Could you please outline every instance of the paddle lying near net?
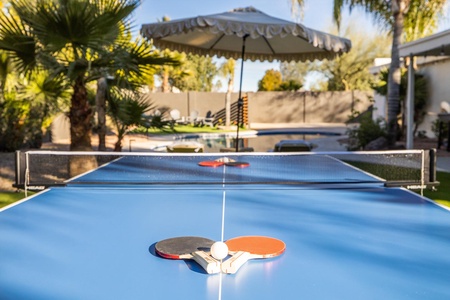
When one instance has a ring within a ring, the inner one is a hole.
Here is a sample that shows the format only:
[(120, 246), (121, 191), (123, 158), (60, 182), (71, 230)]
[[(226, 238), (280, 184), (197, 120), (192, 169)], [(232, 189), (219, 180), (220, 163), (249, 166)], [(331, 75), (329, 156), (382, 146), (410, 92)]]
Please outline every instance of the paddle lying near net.
[(234, 167), (244, 168), (249, 166), (251, 165), (247, 162), (238, 161), (235, 161), (231, 162), (225, 162), (226, 167), (227, 166)]
[(217, 167), (222, 166), (225, 164), (232, 163), (236, 161), (232, 159), (227, 157), (222, 157), (215, 160), (212, 160), (202, 161), (198, 163), (199, 166), (208, 167)]
[(221, 270), (225, 273), (233, 274), (237, 272), (242, 265), (250, 259), (256, 259), (276, 257), (284, 253), (286, 246), (284, 242), (276, 238), (261, 236), (243, 236), (241, 237), (237, 237), (226, 241), (225, 244), (228, 246), (228, 250), (232, 257), (222, 263)]
[(199, 166), (208, 167), (219, 167), (225, 165), (225, 166), (234, 167), (244, 168), (249, 166), (251, 165), (247, 162), (238, 161), (230, 160), (229, 161), (223, 160), (213, 160), (211, 161), (202, 161), (198, 163)]
[(224, 164), (224, 162), (214, 160), (212, 161), (202, 161), (198, 163), (199, 166), (206, 167), (216, 167), (223, 166)]
[(162, 257), (169, 259), (191, 259), (196, 261), (208, 274), (212, 274), (220, 272), (220, 263), (212, 257), (206, 252), (209, 252), (211, 247), (215, 241), (206, 238), (190, 236), (178, 237), (166, 239), (159, 242), (155, 245), (156, 253)]

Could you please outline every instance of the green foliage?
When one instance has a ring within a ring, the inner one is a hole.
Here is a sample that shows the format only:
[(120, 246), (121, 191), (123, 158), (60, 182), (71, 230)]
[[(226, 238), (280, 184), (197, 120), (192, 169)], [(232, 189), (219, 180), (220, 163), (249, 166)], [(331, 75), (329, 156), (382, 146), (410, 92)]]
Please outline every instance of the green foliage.
[(282, 80), (282, 72), (271, 69), (266, 71), (264, 76), (258, 83), (258, 91), (296, 91), (300, 89), (303, 85), (301, 80), (299, 80), (292, 74), (295, 73), (295, 65), (289, 64), (284, 64), (284, 68), (282, 64), (282, 70), (283, 68), (285, 73), (290, 72), (290, 75), (287, 75), (288, 79), (286, 80)]
[[(147, 129), (144, 125), (136, 128), (132, 130), (132, 133), (148, 134), (157, 135), (164, 135), (172, 133), (178, 134), (207, 133), (213, 133), (215, 134), (220, 133), (235, 132), (235, 129), (230, 129), (226, 130), (217, 128), (219, 127), (200, 126), (196, 126), (189, 124), (186, 125), (174, 124), (173, 128), (170, 129), (170, 131), (164, 128), (162, 129), (155, 128), (155, 127)], [(246, 128), (243, 128), (243, 132), (247, 130)]]
[[(426, 114), (426, 108), (428, 96), (428, 86), (427, 78), (423, 75), (415, 72), (414, 97), (414, 120), (415, 124), (414, 133), (416, 133), (418, 125), (422, 122)], [(400, 93), (400, 104), (399, 113), (406, 111), (406, 101), (408, 85), (408, 75), (406, 69), (401, 69)], [(387, 85), (389, 73), (389, 70), (386, 69), (382, 71), (381, 70), (378, 82), (373, 85), (373, 89), (380, 95), (387, 96), (388, 91), (387, 90), (388, 85)]]
[(184, 63), (182, 67), (185, 71), (178, 74), (181, 76), (170, 78), (171, 85), (176, 87), (183, 91), (195, 91), (208, 92), (212, 91), (213, 85), (213, 80), (216, 75), (218, 75), (219, 71), (218, 67), (217, 67), (210, 56), (206, 57), (192, 54), (188, 54)]
[(439, 133), (440, 125), (442, 126), (442, 135), (443, 137), (447, 137), (448, 135), (448, 131), (449, 129), (447, 125), (447, 122), (440, 122), (439, 119), (436, 119), (436, 120), (432, 122), (432, 124), (431, 128), (435, 136), (435, 137), (439, 137)]
[(389, 56), (388, 47), (390, 40), (386, 35), (375, 35), (368, 39), (368, 33), (363, 31), (351, 23), (344, 30), (343, 35), (352, 40), (352, 50), (339, 56), (332, 60), (328, 61), (316, 62), (315, 70), (321, 72), (328, 80), (328, 91), (335, 91), (364, 90), (370, 90), (372, 85), (373, 75), (369, 72), (369, 68), (373, 65), (375, 58), (380, 57), (385, 57)]
[[(154, 75), (159, 78), (162, 83), (161, 86), (161, 92), (171, 92), (171, 85), (177, 87), (186, 78), (192, 75), (191, 71), (187, 69), (190, 65), (187, 63), (186, 54), (184, 53), (179, 53), (175, 51), (170, 51), (166, 49), (161, 53), (166, 57), (170, 57), (178, 61), (180, 63), (177, 65), (165, 65), (159, 66)], [(153, 90), (154, 86), (154, 80), (150, 85)]]
[[(418, 0), (379, 1), (355, 0), (349, 1), (335, 0), (333, 3), (333, 19), (339, 29), (341, 22), (341, 12), (344, 7), (348, 8), (350, 12), (355, 8), (359, 7), (363, 9), (372, 16), (374, 22), (391, 34), (393, 38), (391, 49), (391, 62), (390, 66), (392, 74), (396, 74), (400, 69), (400, 63), (399, 46), (405, 38), (409, 38), (413, 39), (421, 37), (425, 34), (432, 33), (437, 29), (438, 21), (445, 13), (447, 1), (443, 0), (430, 1)], [(399, 81), (395, 76), (390, 76), (389, 81), (390, 91), (387, 98), (388, 106), (388, 113), (387, 117), (389, 126), (389, 131), (388, 142), (392, 147), (395, 143), (395, 138), (398, 136), (396, 123), (397, 125), (398, 92)], [(306, 0), (292, 0), (292, 3), (297, 3), (302, 7)]]
[(145, 96), (135, 92), (113, 88), (110, 92), (107, 98), (108, 102), (108, 115), (112, 118), (118, 137), (118, 139), (115, 145), (115, 151), (121, 151), (122, 147), (122, 141), (124, 137), (133, 127), (140, 126), (144, 126), (148, 124), (146, 118), (144, 117), (147, 112), (154, 108), (153, 104), (147, 100)]
[(282, 82), (282, 77), (281, 72), (274, 70), (275, 69), (271, 69), (266, 71), (264, 76), (258, 83), (258, 91), (274, 91), (278, 90)]
[(301, 89), (303, 85), (299, 82), (299, 81), (291, 79), (293, 80), (284, 81), (281, 83), (277, 90), (282, 91), (297, 91)]
[(282, 75), (283, 82), (289, 82), (293, 81), (302, 86), (304, 85), (304, 79), (310, 72), (315, 70), (315, 62), (306, 62), (284, 62), (280, 64), (280, 71)]
[(71, 138), (71, 149), (84, 149), (90, 147), (90, 123), (92, 116), (89, 100), (86, 91), (86, 84), (101, 77), (114, 76), (121, 87), (135, 89), (145, 83), (143, 79), (148, 79), (155, 71), (154, 65), (175, 62), (172, 58), (164, 57), (154, 50), (149, 43), (141, 39), (131, 40), (132, 25), (130, 17), (139, 4), (140, 0), (103, 0), (99, 1), (85, 0), (41, 0), (37, 1), (19, 0), (12, 0), (10, 6), (0, 12), (0, 49), (7, 51), (19, 73), (29, 74), (40, 69), (48, 70), (50, 76), (63, 76), (64, 80), (72, 84), (73, 90), (70, 112), (71, 132), (75, 134)]
[(24, 119), (25, 113), (23, 108), (19, 105), (10, 101), (5, 101), (0, 104), (0, 151), (10, 152), (14, 151), (18, 149), (23, 145), (25, 137), (25, 129)]
[(431, 1), (417, 0), (411, 0), (404, 22), (403, 42), (410, 42), (430, 35), (434, 33), (438, 27), (439, 23), (439, 20), (445, 18), (445, 10), (448, 0), (435, 0)]
[[(52, 117), (56, 112), (63, 110), (68, 107), (68, 85), (62, 76), (51, 76), (45, 71), (30, 72), (29, 76), (25, 77), (18, 74), (13, 67), (14, 65), (6, 52), (2, 52), (2, 60), (0, 64), (2, 69), (8, 69), (9, 73), (0, 73), (0, 79), (2, 82), (0, 93), (0, 151), (14, 151), (23, 147), (40, 148), (43, 137), (43, 129), (49, 125)], [(9, 63), (10, 67), (5, 68)]]
[(365, 114), (360, 117), (360, 124), (358, 128), (350, 129), (346, 132), (351, 142), (349, 143), (348, 150), (352, 151), (359, 150), (363, 149), (367, 144), (376, 139), (380, 137), (387, 137), (387, 130), (383, 120), (379, 119), (375, 121), (372, 118), (371, 114)]
[(173, 124), (170, 120), (168, 120), (162, 115), (155, 115), (150, 118), (145, 120), (147, 121), (143, 124), (147, 131), (150, 129), (159, 130), (165, 132), (172, 132), (174, 131)]
[(388, 50), (389, 48), (390, 38), (385, 35), (374, 35), (370, 32), (370, 38), (368, 38), (368, 34), (351, 22), (340, 34), (335, 27), (330, 30), (333, 34), (342, 35), (352, 40), (352, 50), (337, 57), (332, 60), (315, 61), (311, 62), (281, 63), (281, 71), (283, 80), (287, 81), (292, 79), (296, 80), (302, 84), (304, 79), (307, 75), (314, 75), (317, 80), (310, 89), (315, 90), (343, 91), (348, 90), (370, 90), (373, 76), (368, 70), (373, 64), (374, 59), (378, 57), (385, 57), (389, 56)]

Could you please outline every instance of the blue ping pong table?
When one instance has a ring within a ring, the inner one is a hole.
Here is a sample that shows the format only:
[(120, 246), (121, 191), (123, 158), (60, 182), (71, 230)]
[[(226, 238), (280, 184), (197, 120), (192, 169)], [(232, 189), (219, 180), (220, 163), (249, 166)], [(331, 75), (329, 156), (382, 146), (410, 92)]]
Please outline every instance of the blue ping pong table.
[[(52, 187), (0, 212), (0, 299), (397, 299), (450, 299), (450, 211), (404, 188), (383, 186), (382, 180), (333, 159), (324, 164), (307, 155), (228, 155), (234, 159), (249, 162), (248, 168), (227, 167), (208, 168), (197, 166), (200, 161), (217, 159), (214, 155), (171, 155), (124, 157), (68, 182), (65, 187)], [(154, 247), (158, 241), (176, 236), (199, 236), (221, 241), (222, 235), (226, 239), (246, 235), (270, 236), (283, 240), (286, 245), (285, 253), (275, 258), (248, 261), (236, 274), (207, 274), (193, 261), (164, 259), (155, 254)]]

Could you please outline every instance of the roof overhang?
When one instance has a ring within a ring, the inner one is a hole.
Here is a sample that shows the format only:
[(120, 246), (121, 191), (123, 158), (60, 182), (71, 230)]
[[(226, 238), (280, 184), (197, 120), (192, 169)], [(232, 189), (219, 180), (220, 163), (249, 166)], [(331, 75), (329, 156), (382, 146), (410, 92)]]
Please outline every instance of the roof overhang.
[(450, 55), (450, 29), (421, 39), (419, 39), (399, 46), (399, 53), (400, 57), (406, 57), (411, 55), (416, 56), (445, 56)]

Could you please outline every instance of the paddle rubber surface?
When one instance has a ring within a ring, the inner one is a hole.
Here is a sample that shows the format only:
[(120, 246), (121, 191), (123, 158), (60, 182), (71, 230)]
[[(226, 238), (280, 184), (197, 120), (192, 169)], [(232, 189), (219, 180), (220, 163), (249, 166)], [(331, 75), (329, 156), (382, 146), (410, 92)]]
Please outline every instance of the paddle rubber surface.
[(201, 237), (189, 236), (184, 237), (178, 237), (166, 239), (158, 242), (155, 246), (156, 253), (162, 257), (170, 259), (189, 259), (192, 257), (192, 253), (199, 251), (209, 251), (212, 245), (215, 241), (205, 238)]
[(230, 239), (225, 242), (227, 245), (230, 253), (235, 253), (239, 251), (243, 251), (248, 252), (253, 255), (263, 258), (274, 257), (280, 255), (285, 251), (286, 247), (285, 243), (278, 239), (270, 237), (262, 236), (243, 236)]

